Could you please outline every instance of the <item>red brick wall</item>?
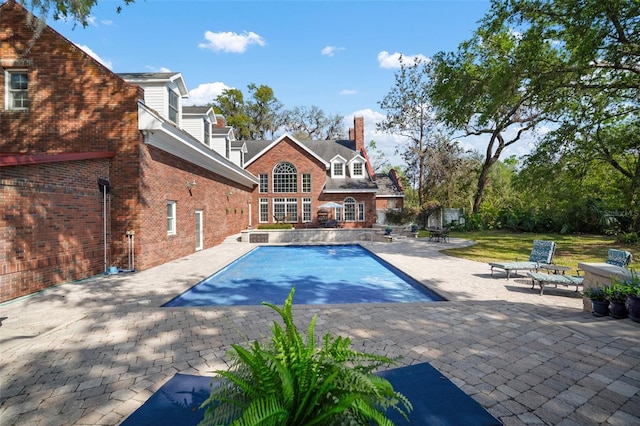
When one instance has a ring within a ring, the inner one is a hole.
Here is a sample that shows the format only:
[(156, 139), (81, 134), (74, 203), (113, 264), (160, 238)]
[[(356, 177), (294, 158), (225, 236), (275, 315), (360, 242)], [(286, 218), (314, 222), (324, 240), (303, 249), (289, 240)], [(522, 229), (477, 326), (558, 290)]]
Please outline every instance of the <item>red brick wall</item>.
[[(203, 210), (203, 227), (204, 249), (220, 243), (229, 235), (235, 234), (248, 227), (248, 204), (251, 198), (251, 190), (213, 173), (152, 147), (145, 147), (142, 151), (143, 174), (140, 207), (140, 217), (135, 236), (138, 246), (136, 254), (136, 264), (142, 270), (193, 253), (196, 245), (195, 222), (195, 210)], [(167, 226), (166, 205), (169, 200), (176, 201), (176, 235), (167, 235)], [(185, 183), (196, 181), (196, 186), (191, 188), (191, 195)], [(124, 234), (121, 241), (126, 241)]]
[(104, 254), (103, 241), (103, 198), (98, 189), (96, 176), (108, 176), (109, 160), (74, 161), (74, 169), (70, 171), (67, 163), (54, 163), (0, 168), (0, 201), (3, 207), (0, 219), (0, 234), (2, 238), (0, 245), (0, 300), (4, 301), (20, 295), (28, 294), (58, 283), (80, 279), (102, 271)]
[[(271, 193), (263, 194), (259, 193), (257, 189), (254, 193), (252, 212), (252, 222), (255, 227), (259, 225), (259, 198), (294, 197), (299, 199), (298, 210), (300, 222), (295, 226), (302, 226), (302, 198), (310, 197), (312, 201), (312, 220), (317, 220), (317, 210), (321, 204), (331, 201), (343, 203), (345, 197), (350, 194), (321, 194), (328, 174), (324, 165), (296, 144), (286, 138), (279, 143), (253, 163), (248, 166), (247, 170), (256, 176), (267, 173), (269, 180), (269, 190), (272, 191), (272, 173), (274, 166), (285, 159), (296, 167), (298, 174), (298, 189), (302, 190), (302, 174), (311, 173), (311, 193), (297, 193), (275, 194)], [(366, 213), (364, 222), (346, 222), (344, 227), (370, 227), (375, 219), (375, 194), (351, 194), (359, 202), (365, 202)], [(270, 223), (274, 222), (272, 215), (272, 205), (270, 201)]]
[[(63, 282), (83, 278), (103, 272), (102, 225), (102, 194), (98, 191), (97, 178), (106, 176), (119, 191), (110, 203), (125, 201), (110, 212), (109, 230), (116, 235), (123, 231), (118, 228), (126, 217), (132, 217), (137, 209), (137, 189), (139, 181), (139, 143), (141, 138), (137, 128), (137, 100), (143, 95), (139, 88), (126, 83), (50, 28), (45, 28), (37, 37), (26, 23), (26, 10), (11, 1), (0, 6), (0, 63), (4, 69), (26, 69), (28, 73), (30, 107), (28, 111), (5, 111), (5, 74), (0, 72), (0, 152), (15, 154), (45, 154), (112, 151), (117, 155), (111, 160), (68, 161), (36, 165), (19, 165), (0, 168), (0, 211), (0, 227), (3, 237), (0, 254), (0, 302)], [(109, 252), (115, 252), (115, 247), (108, 247)]]

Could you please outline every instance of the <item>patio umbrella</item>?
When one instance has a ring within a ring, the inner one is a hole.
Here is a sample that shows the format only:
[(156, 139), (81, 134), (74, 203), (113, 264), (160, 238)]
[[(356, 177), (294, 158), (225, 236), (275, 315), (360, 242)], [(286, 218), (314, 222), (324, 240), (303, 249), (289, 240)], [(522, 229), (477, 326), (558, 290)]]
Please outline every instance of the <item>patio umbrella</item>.
[(344, 207), (340, 204), (335, 202), (330, 201), (332, 202), (327, 202), (319, 206), (319, 208), (340, 208)]

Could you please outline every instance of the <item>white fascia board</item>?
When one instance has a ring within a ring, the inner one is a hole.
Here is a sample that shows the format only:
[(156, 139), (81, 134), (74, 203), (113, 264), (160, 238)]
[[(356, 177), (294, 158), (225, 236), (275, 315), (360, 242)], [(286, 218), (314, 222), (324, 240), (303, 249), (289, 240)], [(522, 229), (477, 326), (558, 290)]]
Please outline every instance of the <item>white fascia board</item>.
[(320, 157), (314, 152), (304, 145), (300, 143), (297, 139), (287, 133), (275, 140), (256, 155), (248, 162), (244, 166), (248, 166), (267, 152), (280, 142), (285, 138), (288, 138), (301, 148), (306, 152), (319, 161), (325, 166), (325, 170), (328, 170), (330, 168), (330, 164)]
[(376, 198), (403, 198), (406, 196), (403, 194), (393, 195), (387, 194), (383, 194), (385, 195), (376, 195)]
[(139, 130), (145, 132), (145, 143), (155, 147), (231, 180), (250, 188), (259, 183), (258, 178), (215, 153), (203, 145), (198, 141), (169, 122), (156, 115), (143, 104), (139, 103)]
[(241, 146), (237, 147), (231, 147), (231, 150), (236, 151), (242, 152), (243, 153), (247, 153), (248, 151), (246, 143), (243, 143)]
[(362, 156), (358, 154), (348, 161), (347, 164), (350, 165), (355, 162), (366, 163), (366, 161)]
[(182, 73), (176, 73), (169, 79), (173, 82), (178, 86), (180, 93), (183, 98), (187, 98), (188, 96), (188, 90), (186, 86), (186, 84), (181, 74)]
[(345, 163), (347, 162), (345, 158), (338, 154), (331, 159), (331, 163), (338, 162)]

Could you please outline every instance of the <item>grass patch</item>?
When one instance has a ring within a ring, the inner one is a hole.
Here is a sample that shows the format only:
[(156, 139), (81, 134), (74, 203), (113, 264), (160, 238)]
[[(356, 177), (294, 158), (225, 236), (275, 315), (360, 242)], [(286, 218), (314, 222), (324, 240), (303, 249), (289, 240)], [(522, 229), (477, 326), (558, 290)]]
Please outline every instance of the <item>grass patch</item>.
[[(471, 232), (451, 232), (450, 236), (477, 241), (475, 245), (469, 247), (443, 250), (445, 254), (452, 256), (481, 262), (527, 260), (535, 239), (556, 241), (557, 247), (554, 257), (554, 263), (576, 269), (580, 262), (586, 263), (605, 262), (609, 248), (615, 248), (627, 250), (633, 253), (637, 246), (621, 244), (616, 242), (615, 237), (595, 235), (570, 235), (531, 233), (514, 233), (502, 231), (475, 231)], [(635, 255), (630, 267), (635, 269)], [(428, 237), (428, 231), (420, 231), (425, 233), (419, 236)]]

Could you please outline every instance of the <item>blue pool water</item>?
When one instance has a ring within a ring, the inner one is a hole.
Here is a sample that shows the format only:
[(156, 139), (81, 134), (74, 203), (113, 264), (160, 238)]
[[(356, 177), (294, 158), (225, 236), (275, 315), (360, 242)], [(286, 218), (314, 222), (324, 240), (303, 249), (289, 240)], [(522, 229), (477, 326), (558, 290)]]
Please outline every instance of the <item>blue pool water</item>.
[(292, 287), (296, 287), (294, 304), (327, 304), (405, 302), (422, 302), (439, 301), (443, 299), (359, 245), (325, 246), (260, 246), (164, 305), (168, 307), (183, 306), (215, 306), (258, 305), (265, 301), (279, 306), (283, 303)]

